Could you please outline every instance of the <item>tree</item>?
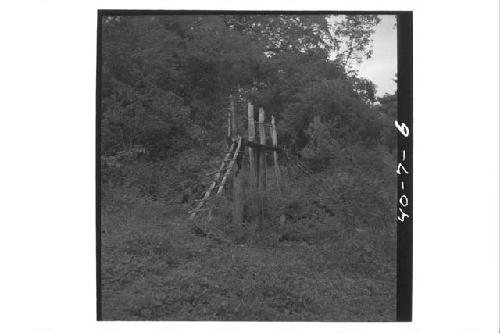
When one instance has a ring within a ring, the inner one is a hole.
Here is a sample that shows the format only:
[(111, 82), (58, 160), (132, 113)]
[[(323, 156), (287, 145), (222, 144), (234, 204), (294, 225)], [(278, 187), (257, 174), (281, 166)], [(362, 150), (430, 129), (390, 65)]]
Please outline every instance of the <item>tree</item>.
[(269, 57), (275, 56), (282, 53), (317, 52), (328, 54), (331, 48), (332, 37), (328, 28), (326, 16), (322, 15), (229, 15), (224, 17), (227, 26), (231, 29), (249, 36), (255, 41), (261, 43), (264, 47), (265, 54)]
[(372, 42), (372, 36), (375, 31), (375, 27), (380, 22), (380, 18), (376, 15), (344, 15), (337, 18), (336, 19), (332, 27), (334, 39), (333, 40), (334, 50), (336, 53), (336, 59), (346, 67), (347, 71), (351, 69), (354, 62), (359, 63), (364, 59), (368, 59), (373, 55)]
[[(224, 126), (229, 95), (234, 94), (237, 103), (249, 99), (256, 105), (262, 106), (277, 119), (280, 143), (301, 149), (308, 144), (307, 129), (314, 116), (320, 116), (339, 140), (356, 140), (360, 138), (359, 124), (367, 121), (375, 99), (375, 86), (368, 80), (351, 75), (344, 64), (370, 56), (370, 38), (379, 19), (374, 15), (345, 16), (331, 28), (326, 15), (169, 15), (163, 16), (139, 16), (105, 17), (103, 23), (103, 53), (102, 62), (103, 130), (106, 134), (103, 143), (103, 153), (109, 154), (137, 145), (144, 145), (154, 158), (169, 157), (188, 147), (202, 150), (219, 149), (217, 144), (224, 136)], [(331, 60), (331, 52), (337, 50), (337, 57)]]

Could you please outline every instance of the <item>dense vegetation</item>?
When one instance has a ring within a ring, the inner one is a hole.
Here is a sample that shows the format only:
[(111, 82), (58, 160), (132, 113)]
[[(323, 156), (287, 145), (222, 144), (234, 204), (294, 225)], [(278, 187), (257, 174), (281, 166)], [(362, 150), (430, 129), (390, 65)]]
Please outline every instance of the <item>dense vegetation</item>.
[[(341, 17), (331, 27), (325, 16), (220, 15), (194, 16), (105, 16), (102, 31), (102, 147), (102, 260), (103, 320), (393, 320), (395, 315), (396, 240), (395, 236), (396, 180), (394, 169), (396, 158), (396, 134), (393, 128), (397, 104), (394, 94), (377, 99), (375, 85), (357, 74), (352, 65), (371, 55), (371, 34), (379, 19), (373, 15)], [(204, 231), (218, 237), (194, 233), (187, 213), (211, 180), (204, 175), (218, 167), (226, 147), (226, 114), (229, 94), (235, 97), (241, 134), (245, 132), (246, 102), (251, 101), (276, 117), (279, 142), (310, 171), (306, 174), (280, 155), (286, 188), (280, 192), (269, 172), (265, 228), (256, 229), (251, 208), (245, 207), (245, 223), (237, 233), (231, 219), (231, 191), (229, 186), (224, 195), (211, 203), (215, 218), (209, 223), (202, 221)]]

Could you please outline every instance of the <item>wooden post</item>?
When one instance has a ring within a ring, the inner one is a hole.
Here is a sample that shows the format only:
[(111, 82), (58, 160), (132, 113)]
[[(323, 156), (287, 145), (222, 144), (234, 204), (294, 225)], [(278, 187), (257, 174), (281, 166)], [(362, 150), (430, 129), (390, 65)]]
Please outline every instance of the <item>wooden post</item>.
[(231, 136), (231, 112), (229, 109), (227, 112), (227, 138), (229, 139)]
[(235, 108), (234, 99), (231, 95), (230, 97), (230, 104), (231, 124), (231, 134), (233, 137), (234, 140), (238, 135), (239, 134)]
[[(264, 191), (266, 187), (266, 169), (265, 150), (260, 149), (259, 160), (259, 189)], [(259, 136), (260, 144), (265, 145), (266, 143), (266, 136), (264, 123), (265, 119), (265, 112), (262, 106), (259, 110)]]
[[(258, 151), (258, 201), (258, 214), (259, 228), (263, 227), (265, 213), (265, 209), (264, 196), (266, 185), (266, 170), (265, 149), (261, 147)], [(260, 144), (266, 144), (266, 138), (264, 122), (265, 120), (265, 112), (262, 106), (259, 110), (259, 138)]]
[[(275, 175), (278, 189), (281, 190), (281, 175), (278, 163), (278, 153), (275, 149), (275, 151), (273, 151), (274, 165)], [(274, 147), (277, 147), (277, 133), (275, 124), (275, 120), (274, 116), (272, 116), (271, 123), (271, 129), (272, 143)]]
[[(254, 149), (252, 147), (248, 147), (250, 169), (249, 180), (250, 185), (253, 189), (255, 186), (257, 177), (255, 164), (256, 162)], [(249, 101), (248, 106), (248, 141), (252, 143), (255, 139), (255, 129), (254, 114), (254, 110), (253, 106)]]
[[(236, 163), (235, 168), (233, 174), (233, 222), (237, 225), (242, 224), (243, 220), (243, 202), (242, 181), (241, 164), (241, 160), (239, 157)], [(236, 113), (233, 96), (230, 96), (230, 102), (231, 124), (231, 133), (235, 138), (238, 134), (238, 130)], [(240, 145), (238, 145), (237, 149), (240, 150)], [(239, 139), (241, 144), (241, 137), (240, 139)]]

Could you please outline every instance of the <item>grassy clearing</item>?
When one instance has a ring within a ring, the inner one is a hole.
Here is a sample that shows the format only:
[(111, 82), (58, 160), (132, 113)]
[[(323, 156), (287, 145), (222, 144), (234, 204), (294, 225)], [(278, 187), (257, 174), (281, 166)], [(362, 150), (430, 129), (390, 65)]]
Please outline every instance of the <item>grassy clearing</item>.
[(358, 228), (347, 238), (337, 217), (316, 216), (313, 224), (303, 219), (298, 223), (291, 218), (288, 225), (254, 234), (244, 242), (234, 242), (225, 229), (228, 242), (222, 242), (193, 234), (187, 216), (188, 205), (178, 203), (170, 204), (145, 198), (128, 197), (126, 191), (117, 189), (107, 194), (103, 203), (102, 228), (102, 295), (104, 320), (239, 320), (294, 321), (299, 320), (322, 321), (395, 321), (396, 306), (395, 291), (395, 239), (384, 239), (369, 230)]

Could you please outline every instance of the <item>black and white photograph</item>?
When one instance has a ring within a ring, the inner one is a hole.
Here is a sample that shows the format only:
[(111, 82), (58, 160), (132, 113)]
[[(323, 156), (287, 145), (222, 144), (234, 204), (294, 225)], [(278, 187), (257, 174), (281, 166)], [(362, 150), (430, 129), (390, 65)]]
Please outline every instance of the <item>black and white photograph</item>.
[(279, 0), (230, 1), (170, 0), (90, 0), (77, 2), (20, 0), (2, 2), (1, 102), (0, 239), (0, 332), (19, 333), (254, 333), (482, 333), (499, 332), (500, 324), (500, 5), (498, 1), (324, 0), (293, 1)]
[(397, 321), (397, 225), (410, 215), (398, 212), (398, 173), (408, 173), (408, 166), (399, 165), (398, 136), (405, 124), (398, 124), (398, 85), (397, 40), (398, 16), (394, 14), (222, 13), (116, 14), (101, 13), (100, 108), (99, 121), (100, 139), (100, 315), (102, 320), (345, 321)]

